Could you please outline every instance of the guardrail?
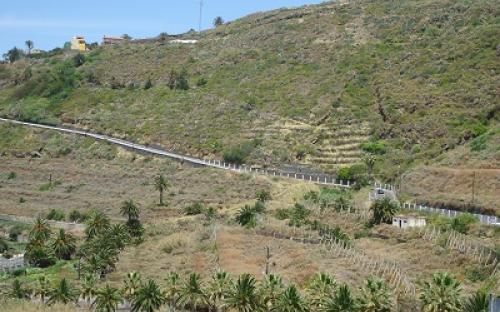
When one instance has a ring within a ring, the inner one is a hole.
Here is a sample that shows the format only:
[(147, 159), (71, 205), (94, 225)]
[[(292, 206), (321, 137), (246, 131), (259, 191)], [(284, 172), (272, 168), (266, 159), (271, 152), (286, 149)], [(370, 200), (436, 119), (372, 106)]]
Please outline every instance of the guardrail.
[[(435, 208), (417, 204), (413, 203), (403, 203), (402, 206), (403, 209), (421, 211), (433, 213), (437, 213), (445, 215), (449, 217), (455, 217), (464, 214), (469, 212), (464, 212), (453, 210), (439, 208)], [(480, 214), (469, 213), (477, 218), (481, 223), (490, 225), (497, 224), (500, 222), (499, 218), (495, 216), (484, 215)]]
[[(80, 223), (66, 222), (50, 220), (44, 220), (50, 225), (58, 228), (62, 228), (66, 230), (83, 230), (85, 229), (85, 225)], [(36, 219), (34, 218), (29, 217), (12, 215), (4, 214), (0, 214), (0, 220), (6, 221), (19, 222), (28, 224), (32, 224), (34, 223)]]
[(354, 185), (353, 181), (337, 179), (331, 176), (322, 174), (303, 174), (300, 172), (285, 172), (275, 169), (264, 169), (254, 168), (250, 166), (231, 164), (218, 160), (200, 159), (193, 157), (167, 151), (119, 139), (104, 135), (94, 133), (87, 131), (62, 127), (38, 124), (3, 118), (0, 118), (0, 121), (8, 123), (57, 131), (67, 133), (90, 137), (99, 140), (104, 141), (138, 151), (170, 158), (182, 162), (187, 162), (196, 165), (226, 170), (241, 173), (247, 173), (260, 174), (278, 177), (290, 178), (291, 179), (306, 181), (317, 184), (325, 185), (329, 185), (348, 188)]

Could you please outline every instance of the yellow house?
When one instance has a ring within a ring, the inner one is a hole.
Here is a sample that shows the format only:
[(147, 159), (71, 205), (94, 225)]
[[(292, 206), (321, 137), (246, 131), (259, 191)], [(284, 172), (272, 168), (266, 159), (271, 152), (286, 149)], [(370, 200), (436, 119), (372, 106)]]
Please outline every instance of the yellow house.
[(82, 51), (86, 51), (86, 45), (85, 38), (82, 36), (74, 36), (71, 42), (71, 49), (74, 50)]

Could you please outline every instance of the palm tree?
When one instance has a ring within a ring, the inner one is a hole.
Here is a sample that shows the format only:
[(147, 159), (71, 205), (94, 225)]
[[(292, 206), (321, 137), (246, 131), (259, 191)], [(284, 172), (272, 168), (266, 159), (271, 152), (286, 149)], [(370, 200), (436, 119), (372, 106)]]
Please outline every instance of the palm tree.
[(212, 278), (211, 282), (209, 283), (208, 290), (208, 299), (210, 307), (213, 311), (221, 311), (223, 310), (222, 306), (233, 284), (233, 282), (230, 276), (227, 272), (221, 271), (217, 271)]
[(133, 201), (134, 200), (128, 200), (123, 202), (120, 211), (123, 216), (128, 218), (128, 221), (135, 220), (139, 219), (140, 209)]
[(95, 296), (96, 294), (96, 276), (93, 274), (85, 274), (81, 290), (81, 295), (82, 299), (86, 301), (87, 304), (89, 304)]
[(260, 289), (260, 295), (262, 299), (264, 307), (266, 311), (270, 311), (275, 308), (275, 304), (280, 295), (282, 294), (285, 287), (281, 277), (273, 274), (268, 274), (265, 278)]
[(236, 220), (239, 224), (248, 228), (252, 228), (256, 226), (257, 222), (257, 213), (254, 208), (248, 205), (245, 205), (245, 207), (240, 209), (236, 216)]
[(160, 195), (159, 203), (162, 207), (164, 205), (163, 200), (163, 194), (164, 192), (167, 188), (169, 186), (167, 178), (163, 175), (161, 174), (157, 177), (156, 177), (154, 185), (156, 190), (159, 191)]
[(373, 217), (372, 221), (374, 224), (387, 223), (392, 223), (392, 218), (395, 214), (397, 212), (398, 208), (397, 204), (393, 202), (389, 198), (385, 197), (386, 198), (376, 200), (369, 209), (373, 211)]
[(317, 309), (322, 309), (325, 305), (327, 300), (334, 295), (337, 285), (335, 278), (328, 274), (320, 272), (316, 274), (309, 283), (308, 290), (309, 295), (311, 299), (311, 306)]
[(362, 287), (360, 296), (358, 300), (358, 307), (361, 312), (388, 312), (392, 311), (393, 303), (390, 290), (386, 282), (380, 279), (376, 278), (370, 278), (364, 283), (366, 284)]
[(368, 171), (368, 175), (371, 176), (374, 167), (376, 162), (376, 158), (375, 157), (370, 155), (371, 156), (368, 156), (363, 159)]
[(70, 260), (72, 255), (76, 250), (76, 240), (75, 236), (70, 233), (66, 233), (64, 229), (60, 229), (57, 235), (52, 242), (51, 246), (55, 254), (59, 259)]
[(41, 303), (44, 304), (45, 302), (46, 297), (50, 294), (50, 283), (46, 277), (45, 275), (41, 275), (38, 279), (37, 281), (38, 281), (36, 288), (34, 290), (34, 294), (35, 296), (39, 296), (40, 298)]
[(28, 50), (28, 55), (32, 54), (31, 53), (32, 48), (33, 50), (34, 44), (32, 40), (27, 40), (26, 42), (25, 40), (25, 44)]
[(105, 230), (109, 228), (110, 222), (109, 218), (103, 213), (101, 211), (97, 210), (93, 210), (90, 214), (86, 222), (86, 227), (85, 231), (88, 238), (92, 238), (97, 235), (104, 232)]
[(423, 306), (423, 311), (428, 312), (450, 312), (461, 311), (461, 289), (460, 282), (453, 278), (448, 273), (438, 272), (433, 275), (431, 281), (425, 281), (422, 287), (420, 296)]
[(340, 286), (333, 296), (326, 304), (324, 311), (327, 312), (348, 312), (355, 311), (356, 306), (355, 301), (351, 294), (351, 292), (348, 286), (344, 284)]
[(189, 307), (192, 311), (196, 311), (198, 305), (202, 304), (206, 301), (206, 297), (202, 287), (201, 279), (199, 274), (195, 273), (191, 273), (188, 278), (187, 282), (183, 286), (181, 290), (181, 295), (180, 300), (184, 305)]
[(256, 284), (255, 278), (254, 278), (248, 274), (240, 275), (238, 279), (230, 293), (226, 301), (226, 306), (230, 308), (234, 309), (240, 312), (247, 312), (258, 311), (262, 305), (259, 297), (257, 293)]
[(287, 288), (277, 300), (275, 310), (282, 312), (300, 312), (309, 311), (308, 305), (301, 295), (297, 289), (295, 285), (292, 285)]
[(10, 293), (10, 297), (17, 299), (27, 299), (30, 297), (29, 294), (29, 290), (28, 290), (24, 288), (23, 287), (21, 283), (18, 279), (13, 280), (12, 289)]
[(126, 276), (126, 277), (124, 281), (125, 286), (123, 287), (122, 291), (126, 300), (131, 301), (133, 301), (136, 295), (138, 290), (141, 286), (141, 279), (140, 275), (136, 272), (129, 272)]
[(41, 218), (42, 217), (37, 217), (33, 226), (30, 232), (29, 233), (29, 239), (32, 240), (37, 240), (44, 241), (44, 242), (49, 239), (51, 232), (50, 226), (48, 225), (47, 221)]
[(482, 290), (478, 290), (472, 297), (465, 301), (463, 308), (463, 312), (487, 312), (489, 307), (489, 300), (488, 296), (486, 292)]
[(175, 312), (177, 307), (177, 302), (179, 299), (181, 292), (180, 278), (179, 274), (172, 272), (171, 271), (167, 277), (167, 283), (166, 298), (169, 304), (169, 307), (171, 311)]
[(106, 286), (97, 290), (97, 294), (94, 303), (96, 311), (109, 312), (115, 312), (119, 304), (123, 302), (123, 298), (121, 294), (119, 289), (112, 287), (107, 283)]
[(166, 301), (165, 294), (154, 280), (148, 280), (144, 285), (143, 283), (138, 290), (136, 295), (132, 302), (132, 312), (152, 312), (159, 309)]
[(60, 303), (67, 304), (71, 302), (76, 302), (79, 296), (78, 291), (74, 289), (70, 283), (69, 283), (65, 277), (50, 291), (49, 297), (48, 304), (53, 304), (58, 302)]

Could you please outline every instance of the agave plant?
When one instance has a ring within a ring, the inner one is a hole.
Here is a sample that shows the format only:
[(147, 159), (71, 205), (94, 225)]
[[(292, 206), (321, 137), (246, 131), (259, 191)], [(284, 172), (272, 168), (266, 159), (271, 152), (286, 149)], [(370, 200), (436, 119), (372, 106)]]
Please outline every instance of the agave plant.
[(158, 310), (166, 301), (165, 294), (154, 280), (149, 280), (138, 289), (137, 293), (132, 302), (132, 312), (152, 312)]
[(465, 302), (463, 306), (463, 312), (487, 312), (489, 307), (489, 299), (487, 293), (488, 292), (482, 291), (484, 290), (479, 290), (471, 297), (467, 300)]
[(216, 311), (222, 311), (224, 302), (227, 297), (232, 286), (233, 282), (230, 276), (227, 272), (221, 271), (217, 271), (212, 278), (208, 286), (208, 301), (211, 308)]
[(307, 302), (303, 299), (301, 295), (297, 289), (295, 285), (291, 285), (285, 289), (285, 290), (277, 300), (275, 306), (275, 311), (286, 312), (304, 312), (309, 310)]
[(191, 273), (188, 278), (188, 279), (181, 289), (181, 295), (180, 300), (184, 305), (189, 307), (192, 311), (196, 311), (197, 307), (202, 304), (206, 302), (206, 296), (204, 292), (202, 283), (200, 275), (196, 273)]
[(328, 298), (332, 297), (336, 289), (337, 285), (335, 278), (328, 274), (324, 273), (317, 273), (311, 280), (309, 283), (308, 290), (309, 297), (311, 298), (311, 306), (317, 309), (321, 310), (325, 305)]
[(347, 312), (354, 311), (356, 307), (356, 302), (352, 295), (350, 290), (348, 286), (344, 284), (339, 287), (336, 291), (333, 297), (328, 300), (323, 311), (328, 312)]
[(261, 297), (263, 302), (264, 307), (266, 311), (272, 311), (275, 307), (277, 299), (281, 296), (285, 288), (281, 277), (273, 274), (269, 274), (265, 278), (259, 291)]
[(257, 293), (256, 284), (255, 278), (254, 278), (248, 274), (244, 274), (239, 277), (237, 281), (234, 285), (226, 301), (226, 306), (237, 311), (242, 312), (247, 312), (258, 311), (262, 306), (260, 299)]
[(392, 302), (391, 292), (386, 282), (380, 279), (376, 278), (370, 278), (364, 283), (366, 284), (362, 287), (360, 296), (358, 300), (358, 306), (361, 311), (366, 312), (391, 312), (393, 305), (393, 300)]

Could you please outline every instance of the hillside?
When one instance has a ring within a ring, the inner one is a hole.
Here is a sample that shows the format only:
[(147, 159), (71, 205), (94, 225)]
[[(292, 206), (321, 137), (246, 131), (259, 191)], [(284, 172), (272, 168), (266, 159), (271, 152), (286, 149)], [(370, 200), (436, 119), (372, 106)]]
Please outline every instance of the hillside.
[(0, 115), (27, 120), (58, 124), (70, 124), (146, 143), (158, 143), (175, 150), (197, 156), (233, 159), (267, 165), (300, 164), (331, 172), (360, 163), (369, 152), (379, 158), (374, 169), (383, 178), (392, 178), (413, 165), (436, 165), (456, 150), (455, 159), (468, 156), (462, 167), (498, 168), (500, 164), (498, 120), (500, 79), (498, 73), (500, 26), (499, 7), (495, 0), (471, 1), (364, 1), (338, 4), (329, 2), (319, 5), (254, 14), (200, 34), (186, 34), (182, 37), (200, 39), (196, 45), (171, 44), (162, 39), (97, 48), (85, 54), (85, 63), (77, 68), (72, 59), (75, 53), (68, 51), (49, 57), (0, 65)]

